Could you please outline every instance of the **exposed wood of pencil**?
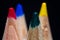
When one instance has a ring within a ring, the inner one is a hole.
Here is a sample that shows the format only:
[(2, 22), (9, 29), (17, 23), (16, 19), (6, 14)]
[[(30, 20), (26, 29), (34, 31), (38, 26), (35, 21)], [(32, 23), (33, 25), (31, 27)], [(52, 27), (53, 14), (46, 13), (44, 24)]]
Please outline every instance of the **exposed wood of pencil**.
[(17, 29), (19, 34), (20, 40), (27, 40), (27, 35), (28, 37), (27, 30), (26, 24), (24, 16), (25, 15), (18, 17), (16, 23), (17, 21), (17, 26), (18, 28)]
[(49, 23), (48, 18), (47, 16), (42, 16), (41, 18), (40, 16), (41, 26), (43, 33), (43, 39), (46, 40), (52, 40), (52, 35), (51, 34), (50, 27)]
[(39, 40), (43, 40), (43, 33), (41, 28), (41, 24), (39, 24), (38, 29), (38, 36)]
[(31, 29), (33, 28), (29, 28), (28, 35), (28, 40), (39, 40), (38, 37), (38, 27), (34, 27), (36, 28)]
[(15, 20), (12, 18), (8, 18), (5, 29), (3, 37), (3, 40), (20, 40), (19, 37), (19, 36), (16, 29), (16, 20)]

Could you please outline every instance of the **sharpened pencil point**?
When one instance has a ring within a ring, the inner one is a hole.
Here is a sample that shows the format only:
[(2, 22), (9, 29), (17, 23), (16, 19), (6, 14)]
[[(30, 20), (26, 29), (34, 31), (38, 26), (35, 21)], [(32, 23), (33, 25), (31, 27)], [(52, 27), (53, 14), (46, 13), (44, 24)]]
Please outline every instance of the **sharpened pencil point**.
[(23, 9), (21, 4), (17, 4), (16, 11), (16, 16), (18, 17), (23, 15), (24, 14)]
[(46, 2), (42, 3), (41, 9), (39, 15), (40, 16), (47, 16), (47, 12), (46, 3), (44, 3)]
[(31, 27), (33, 28), (37, 27), (40, 23), (39, 19), (38, 14), (37, 12), (34, 12), (30, 23)]
[(9, 7), (9, 10), (8, 17), (15, 18), (16, 20), (16, 15), (14, 10), (15, 9), (11, 7), (10, 9)]

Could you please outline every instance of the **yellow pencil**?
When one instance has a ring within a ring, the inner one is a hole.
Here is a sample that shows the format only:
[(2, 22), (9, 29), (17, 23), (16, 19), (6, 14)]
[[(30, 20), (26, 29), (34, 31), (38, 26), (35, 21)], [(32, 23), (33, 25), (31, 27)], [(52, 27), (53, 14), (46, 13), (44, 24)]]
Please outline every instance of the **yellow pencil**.
[(42, 36), (43, 40), (52, 40), (52, 37), (50, 29), (50, 25), (49, 24), (47, 12), (46, 3), (44, 3), (46, 2), (42, 3), (42, 5), (39, 15), (39, 17), (41, 25), (42, 32), (43, 38)]

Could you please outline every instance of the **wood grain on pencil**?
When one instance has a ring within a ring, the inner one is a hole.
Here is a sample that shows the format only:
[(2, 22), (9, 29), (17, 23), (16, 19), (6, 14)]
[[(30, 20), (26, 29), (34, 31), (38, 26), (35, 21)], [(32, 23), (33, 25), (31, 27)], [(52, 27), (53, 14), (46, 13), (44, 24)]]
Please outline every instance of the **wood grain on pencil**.
[(38, 27), (37, 27), (33, 29), (30, 28), (28, 32), (28, 40), (38, 40)]

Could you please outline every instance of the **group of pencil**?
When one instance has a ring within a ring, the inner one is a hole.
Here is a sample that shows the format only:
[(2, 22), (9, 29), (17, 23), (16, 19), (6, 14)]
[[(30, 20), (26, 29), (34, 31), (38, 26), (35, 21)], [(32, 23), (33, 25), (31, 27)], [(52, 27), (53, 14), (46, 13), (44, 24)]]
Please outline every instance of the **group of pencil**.
[(51, 33), (50, 28), (48, 17), (46, 3), (44, 1), (41, 6), (41, 8), (39, 14), (39, 16), (37, 12), (34, 12), (29, 25), (29, 30), (27, 30), (26, 22), (25, 21), (25, 17), (23, 9), (23, 6), (21, 4), (17, 4), (16, 8), (16, 12), (13, 7), (9, 8), (9, 10), (6, 23), (4, 32), (2, 40), (53, 40), (52, 37)]

